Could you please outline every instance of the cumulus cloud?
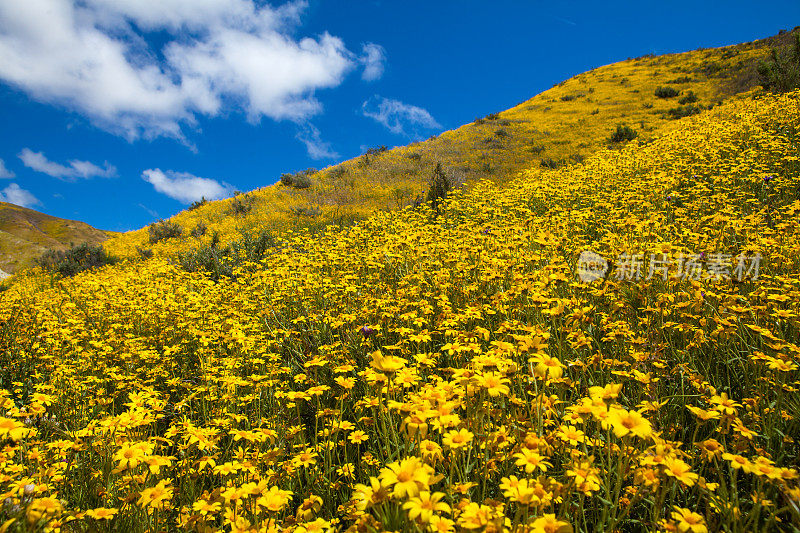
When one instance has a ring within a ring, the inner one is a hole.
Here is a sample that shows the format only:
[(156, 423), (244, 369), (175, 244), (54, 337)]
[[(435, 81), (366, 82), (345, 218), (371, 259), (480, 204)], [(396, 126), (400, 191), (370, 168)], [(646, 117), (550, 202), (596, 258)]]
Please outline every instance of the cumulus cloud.
[(79, 178), (90, 179), (88, 178), (99, 177), (108, 178), (117, 176), (117, 169), (106, 161), (103, 168), (88, 161), (70, 160), (66, 166), (49, 160), (42, 152), (34, 152), (28, 148), (24, 148), (18, 156), (22, 161), (25, 166), (34, 170), (65, 181), (73, 181)]
[(4, 161), (0, 158), (0, 179), (7, 179), (14, 178), (15, 174), (11, 171), (6, 168)]
[(169, 171), (164, 172), (159, 169), (147, 169), (142, 174), (142, 179), (153, 185), (155, 190), (183, 203), (188, 204), (194, 201), (199, 201), (203, 197), (209, 200), (214, 200), (224, 198), (232, 194), (233, 187), (225, 182), (221, 183), (212, 179), (198, 177), (188, 173)]
[(366, 81), (373, 81), (381, 78), (384, 72), (384, 66), (386, 59), (385, 49), (381, 46), (374, 43), (366, 43), (362, 48), (361, 63), (365, 66), (362, 75), (362, 79)]
[(406, 104), (400, 101), (381, 97), (376, 95), (362, 104), (362, 112), (364, 116), (371, 118), (383, 125), (395, 134), (418, 136), (419, 130), (440, 128), (439, 124), (427, 110), (417, 106)]
[(17, 183), (12, 183), (0, 191), (0, 201), (15, 204), (22, 207), (32, 207), (41, 203), (31, 192), (21, 188)]
[[(87, 115), (96, 125), (129, 138), (166, 136), (183, 139), (185, 126), (194, 124), (199, 116), (218, 116), (231, 110), (244, 112), (253, 123), (264, 117), (302, 122), (322, 109), (314, 91), (339, 85), (349, 71), (359, 65), (359, 57), (347, 49), (342, 40), (327, 33), (314, 37), (294, 37), (306, 2), (295, 2), (276, 7), (252, 0), (27, 0), (0, 3), (0, 79), (41, 101), (63, 106)], [(379, 47), (365, 48), (365, 79), (376, 76), (383, 66)]]
[(320, 131), (312, 125), (306, 124), (295, 137), (305, 144), (309, 156), (315, 159), (327, 159), (336, 158), (340, 155), (333, 150), (329, 142), (322, 141)]

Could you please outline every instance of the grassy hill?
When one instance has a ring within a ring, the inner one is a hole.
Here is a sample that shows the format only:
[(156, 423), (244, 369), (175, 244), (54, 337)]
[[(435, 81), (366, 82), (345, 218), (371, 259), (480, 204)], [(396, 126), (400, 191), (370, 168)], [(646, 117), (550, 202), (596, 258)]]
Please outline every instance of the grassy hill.
[[(223, 244), (266, 232), (277, 235), (291, 229), (323, 227), (331, 222), (348, 223), (365, 217), (378, 210), (392, 210), (408, 205), (426, 191), (438, 162), (455, 183), (469, 185), (486, 178), (500, 185), (514, 178), (520, 171), (534, 167), (551, 168), (578, 162), (599, 149), (614, 145), (609, 140), (619, 124), (630, 127), (637, 136), (637, 142), (647, 143), (658, 128), (676, 121), (679, 116), (700, 112), (757, 85), (756, 66), (772, 46), (789, 44), (792, 33), (744, 44), (655, 57), (647, 56), (600, 67), (572, 78), (508, 110), (494, 114), (422, 142), (386, 151), (377, 150), (329, 168), (304, 174), (299, 180), (308, 180), (310, 187), (301, 189), (282, 185), (267, 186), (230, 200), (211, 202), (171, 218), (184, 230), (180, 240), (153, 245), (146, 228), (116, 236), (106, 243), (107, 250), (119, 256), (137, 256), (137, 249), (183, 251), (209, 244), (216, 233)], [(659, 97), (655, 94), (659, 87), (676, 90), (676, 96)]]
[(109, 237), (110, 233), (98, 230), (82, 222), (62, 219), (8, 203), (0, 202), (0, 269), (8, 273), (13, 273), (22, 268), (32, 266), (34, 259), (41, 256), (47, 250), (64, 250), (75, 244), (86, 242), (94, 244), (103, 242)]
[[(656, 133), (650, 144), (602, 151), (567, 169), (531, 169), (504, 187), (486, 180), (445, 200), (438, 213), (427, 207), (377, 213), (356, 226), (285, 238), (262, 262), (240, 264), (236, 279), (188, 272), (164, 257), (119, 264), (56, 282), (31, 271), (0, 296), (0, 400), (8, 411), (0, 420), (0, 437), (5, 443), (0, 490), (10, 500), (1, 517), (19, 524), (76, 521), (81, 528), (115, 530), (295, 530), (496, 531), (526, 525), (533, 531), (788, 531), (800, 527), (799, 443), (800, 439), (800, 235), (796, 221), (800, 208), (800, 91), (783, 96), (748, 94)], [(583, 281), (579, 262), (589, 250), (609, 260), (590, 284)]]
[[(800, 225), (800, 90), (780, 95), (754, 90), (731, 97), (699, 114), (674, 121), (650, 114), (654, 130), (640, 129), (646, 141), (598, 149), (578, 164), (549, 169), (533, 158), (515, 177), (482, 179), (454, 192), (437, 206), (375, 211), (358, 223), (276, 235), (258, 260), (237, 262), (234, 277), (187, 270), (173, 258), (206, 237), (171, 237), (158, 242), (150, 259), (125, 261), (62, 279), (34, 270), (22, 273), (0, 295), (0, 489), (3, 530), (70, 529), (85, 531), (430, 531), (435, 532), (800, 531)], [(247, 230), (268, 200), (282, 199), (287, 210), (322, 192), (317, 182), (308, 189), (267, 188), (253, 193), (251, 209), (217, 201), (175, 217), (180, 224), (205, 222), (227, 238)], [(136, 246), (135, 233), (115, 238), (109, 246)], [(404, 157), (401, 151), (381, 154), (387, 160)]]

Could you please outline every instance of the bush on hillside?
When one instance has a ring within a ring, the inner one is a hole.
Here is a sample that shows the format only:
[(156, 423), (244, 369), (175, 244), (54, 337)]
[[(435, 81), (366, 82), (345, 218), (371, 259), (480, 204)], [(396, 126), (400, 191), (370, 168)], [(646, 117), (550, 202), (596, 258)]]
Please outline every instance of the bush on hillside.
[(433, 209), (438, 211), (441, 202), (453, 188), (453, 181), (444, 171), (441, 164), (437, 162), (428, 190), (425, 201), (431, 205)]
[(37, 260), (37, 264), (46, 270), (57, 273), (64, 277), (74, 276), (80, 272), (91, 269), (115, 263), (116, 259), (107, 253), (101, 245), (93, 245), (86, 243), (71, 247), (69, 250), (48, 250)]
[(760, 63), (757, 68), (761, 85), (766, 89), (778, 93), (787, 92), (800, 87), (800, 31), (795, 36), (795, 41), (790, 51), (788, 47), (781, 51), (774, 48), (771, 49), (769, 59)]
[(148, 226), (149, 240), (150, 244), (155, 244), (164, 240), (172, 238), (179, 237), (183, 234), (183, 228), (177, 223), (167, 220), (163, 220), (156, 223), (151, 224)]
[(611, 135), (609, 139), (611, 143), (617, 144), (630, 141), (634, 139), (638, 136), (638, 133), (627, 125), (618, 124), (615, 131)]
[(678, 100), (678, 103), (682, 105), (691, 104), (697, 102), (698, 100), (697, 96), (692, 92), (694, 91), (688, 91), (686, 95), (682, 97)]
[(660, 86), (656, 88), (654, 93), (656, 97), (661, 98), (669, 98), (674, 97), (679, 95), (679, 91), (672, 87), (666, 87)]
[(252, 210), (254, 201), (254, 198), (248, 194), (246, 194), (240, 197), (234, 197), (231, 202), (230, 209), (230, 213), (234, 215), (234, 216), (246, 214)]
[(200, 200), (195, 201), (190, 205), (188, 209), (189, 211), (194, 210), (206, 204), (208, 201), (203, 195)]
[(307, 169), (293, 173), (285, 173), (281, 175), (280, 182), (283, 186), (291, 187), (297, 189), (303, 189), (310, 188), (312, 184), (311, 181), (310, 176), (318, 171), (312, 167)]
[(685, 117), (694, 115), (700, 113), (702, 109), (699, 107), (689, 104), (669, 109), (667, 113), (670, 118), (675, 119), (679, 119)]

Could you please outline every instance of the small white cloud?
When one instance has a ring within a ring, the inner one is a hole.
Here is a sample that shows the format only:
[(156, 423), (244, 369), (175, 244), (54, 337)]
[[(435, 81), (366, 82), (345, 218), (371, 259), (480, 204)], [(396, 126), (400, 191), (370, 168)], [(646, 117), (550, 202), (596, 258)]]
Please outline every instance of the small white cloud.
[(417, 135), (419, 129), (434, 129), (442, 127), (425, 108), (407, 104), (400, 101), (381, 97), (376, 95), (362, 104), (362, 112), (364, 116), (374, 119), (394, 133), (406, 135)]
[(20, 187), (15, 183), (10, 183), (7, 187), (0, 191), (0, 201), (6, 202), (29, 208), (33, 206), (41, 204), (41, 202), (30, 192)]
[(208, 200), (214, 200), (229, 197), (232, 193), (233, 187), (225, 182), (221, 183), (212, 179), (198, 177), (188, 173), (169, 171), (164, 172), (159, 169), (149, 169), (142, 172), (142, 179), (153, 185), (156, 191), (186, 204), (206, 198)]
[(362, 79), (366, 81), (373, 81), (379, 79), (384, 73), (386, 57), (385, 50), (383, 47), (374, 43), (368, 43), (363, 45), (362, 50), (362, 55), (359, 61), (365, 66), (362, 75)]
[(15, 174), (11, 171), (6, 168), (4, 161), (0, 158), (0, 179), (10, 179), (15, 177)]
[(106, 161), (103, 168), (87, 161), (74, 160), (68, 161), (68, 165), (64, 165), (51, 161), (41, 152), (35, 152), (25, 147), (18, 155), (25, 166), (34, 170), (65, 181), (73, 181), (79, 178), (89, 179), (95, 177), (111, 178), (117, 176), (117, 169)]
[(305, 144), (309, 156), (314, 159), (330, 159), (339, 157), (339, 154), (333, 150), (330, 143), (321, 140), (321, 134), (317, 127), (307, 123), (303, 128), (295, 137)]

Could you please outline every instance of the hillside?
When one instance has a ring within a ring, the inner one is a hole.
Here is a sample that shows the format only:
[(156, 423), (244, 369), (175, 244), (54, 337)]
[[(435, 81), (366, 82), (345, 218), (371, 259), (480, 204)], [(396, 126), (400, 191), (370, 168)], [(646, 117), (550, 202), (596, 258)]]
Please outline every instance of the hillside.
[[(305, 176), (311, 185), (304, 189), (280, 185), (268, 186), (230, 200), (212, 202), (171, 218), (185, 230), (177, 242), (152, 245), (146, 228), (117, 236), (106, 243), (107, 249), (116, 255), (135, 257), (138, 249), (184, 251), (211, 243), (216, 233), (223, 244), (266, 232), (276, 236), (290, 229), (307, 227), (320, 228), (329, 223), (349, 224), (378, 210), (390, 210), (409, 205), (425, 191), (439, 162), (456, 184), (473, 184), (484, 178), (502, 185), (528, 167), (551, 168), (581, 161), (598, 150), (611, 145), (609, 139), (618, 125), (627, 125), (638, 135), (637, 142), (646, 143), (660, 127), (678, 121), (676, 117), (700, 112), (758, 84), (755, 67), (770, 47), (789, 43), (792, 33), (739, 45), (655, 57), (647, 56), (600, 67), (572, 78), (508, 110), (481, 119), (428, 140), (388, 151), (379, 150)], [(674, 88), (676, 96), (662, 98), (654, 95), (658, 87)]]
[(46, 250), (62, 250), (70, 247), (70, 245), (86, 242), (94, 244), (104, 242), (110, 234), (94, 228), (82, 222), (62, 219), (12, 204), (0, 202), (0, 269), (8, 273), (13, 273), (22, 268), (32, 266), (34, 259), (41, 256)]
[[(57, 282), (31, 271), (0, 296), (2, 379), (0, 437), (5, 444), (0, 490), (8, 502), (1, 517), (11, 525), (77, 523), (75, 528), (104, 530), (365, 531), (791, 531), (800, 528), (800, 455), (800, 259), (800, 91), (780, 96), (753, 91), (652, 132), (652, 142), (599, 152), (563, 170), (533, 167), (502, 186), (487, 180), (450, 196), (435, 213), (430, 207), (376, 213), (357, 225), (281, 238), (262, 262), (239, 264), (235, 279), (188, 272), (163, 257), (111, 266)], [(178, 252), (180, 239), (162, 242), (164, 256)]]

